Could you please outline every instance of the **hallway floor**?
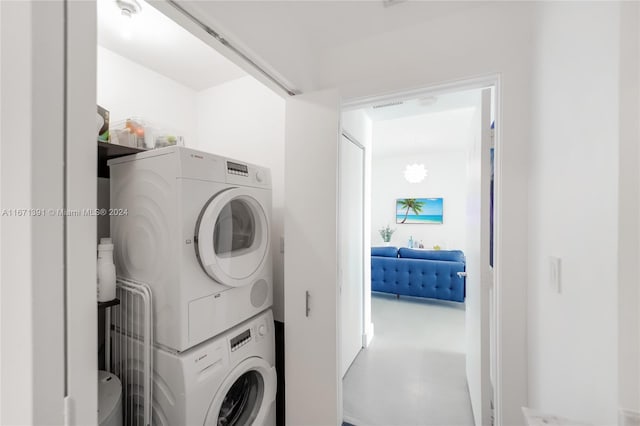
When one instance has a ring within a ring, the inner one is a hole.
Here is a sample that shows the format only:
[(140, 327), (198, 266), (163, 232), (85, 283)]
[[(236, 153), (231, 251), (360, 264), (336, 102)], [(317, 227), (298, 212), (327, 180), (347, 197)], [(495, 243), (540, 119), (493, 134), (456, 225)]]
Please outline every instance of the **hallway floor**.
[(394, 295), (374, 294), (372, 298), (372, 318), (374, 325), (374, 338), (369, 348), (362, 350), (348, 371), (343, 381), (344, 420), (356, 426), (428, 426), (474, 425), (465, 372), (465, 312), (462, 304), (401, 297), (397, 300)]

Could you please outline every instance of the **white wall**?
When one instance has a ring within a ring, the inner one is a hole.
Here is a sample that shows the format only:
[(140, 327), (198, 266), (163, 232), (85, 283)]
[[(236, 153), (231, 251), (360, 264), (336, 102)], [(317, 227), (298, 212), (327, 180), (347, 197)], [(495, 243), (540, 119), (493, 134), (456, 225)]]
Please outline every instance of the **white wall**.
[(361, 110), (351, 110), (342, 112), (341, 119), (342, 129), (358, 141), (364, 148), (364, 203), (363, 244), (364, 252), (363, 256), (364, 266), (364, 272), (363, 276), (364, 284), (364, 310), (363, 315), (365, 339), (366, 346), (370, 343), (374, 334), (374, 327), (371, 321), (371, 253), (370, 248), (372, 244), (371, 234), (366, 231), (371, 228), (372, 194), (372, 155), (373, 151), (372, 142), (372, 136), (373, 124), (371, 120), (365, 112)]
[[(618, 187), (620, 140), (620, 92), (627, 89), (620, 87), (620, 5), (615, 3), (544, 3), (539, 6), (535, 31), (532, 138), (529, 152), (531, 158), (529, 204), (529, 304), (528, 329), (530, 406), (555, 414), (600, 425), (616, 423), (618, 359), (618, 235), (626, 231), (619, 228), (618, 204), (626, 189)], [(561, 258), (561, 293), (554, 291), (549, 282), (549, 255)]]
[(105, 48), (98, 46), (97, 71), (97, 101), (99, 105), (109, 110), (112, 123), (132, 117), (138, 117), (184, 136), (187, 145), (194, 144), (196, 136), (196, 92), (152, 70), (123, 57)]
[[(388, 224), (397, 231), (392, 235), (392, 246), (407, 246), (409, 237), (413, 237), (416, 244), (422, 241), (426, 249), (438, 245), (444, 249), (455, 249), (464, 250), (466, 243), (467, 152), (477, 131), (471, 132), (470, 122), (479, 106), (479, 96), (468, 94), (470, 104), (463, 110), (450, 110), (373, 122), (373, 189), (371, 237), (374, 245), (382, 245), (382, 239), (378, 231)], [(444, 224), (396, 224), (395, 213), (395, 201), (400, 198), (429, 198), (440, 197), (444, 199)], [(407, 164), (425, 164), (428, 176), (420, 183), (410, 183), (403, 177)]]
[[(438, 152), (390, 157), (375, 156), (375, 144), (379, 142), (376, 137), (374, 124), (374, 147), (372, 187), (372, 215), (371, 238), (374, 245), (383, 245), (378, 230), (388, 224), (397, 231), (392, 235), (391, 246), (407, 247), (409, 236), (415, 241), (424, 243), (425, 248), (431, 248), (436, 244), (447, 250), (464, 250), (466, 243), (466, 200), (467, 152)], [(396, 224), (395, 215), (396, 198), (443, 198), (443, 224)], [(423, 182), (410, 184), (404, 177), (404, 170), (407, 164), (424, 164), (429, 173)]]
[(283, 236), (284, 182), (284, 150), (285, 100), (251, 77), (244, 77), (208, 89), (197, 94), (196, 98), (197, 120), (197, 144), (188, 146), (205, 151), (268, 167), (271, 169), (273, 188), (272, 243), (274, 286), (274, 316), (277, 321), (284, 321), (284, 256), (280, 249)]

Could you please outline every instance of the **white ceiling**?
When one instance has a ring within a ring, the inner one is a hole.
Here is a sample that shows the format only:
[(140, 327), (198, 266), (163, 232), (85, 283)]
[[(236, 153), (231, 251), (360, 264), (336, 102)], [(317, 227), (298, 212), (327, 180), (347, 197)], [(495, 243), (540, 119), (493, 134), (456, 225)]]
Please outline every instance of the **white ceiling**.
[(373, 155), (386, 157), (448, 151), (467, 151), (471, 132), (470, 125), (475, 111), (474, 107), (460, 109), (426, 114), (391, 120), (385, 120), (374, 123), (373, 132)]
[(362, 40), (418, 26), (427, 25), (429, 21), (453, 14), (463, 9), (481, 7), (484, 2), (454, 1), (401, 1), (387, 7), (382, 0), (348, 1), (312, 1), (227, 1), (179, 0), (180, 5), (203, 22), (219, 32), (264, 67), (284, 77), (289, 85), (304, 92), (319, 89), (324, 64), (323, 57), (329, 51), (356, 43)]
[[(301, 39), (308, 48), (315, 50), (330, 48), (421, 23), (469, 6), (469, 2), (427, 1), (411, 1), (399, 2), (391, 6), (385, 6), (384, 2), (375, 0), (355, 1), (342, 0), (278, 1), (269, 0), (239, 1), (219, 0), (221, 1), (181, 0), (180, 4), (190, 9), (199, 10), (199, 18), (207, 18), (221, 25), (232, 28), (235, 35), (251, 34), (254, 40), (243, 39), (247, 44), (251, 41), (261, 41), (261, 45), (276, 41), (273, 37), (285, 32), (296, 38)], [(261, 34), (261, 38), (256, 37), (256, 33)]]
[(140, 64), (197, 91), (202, 90), (247, 75), (244, 71), (206, 44), (144, 1), (138, 0), (142, 7), (142, 11), (130, 18), (130, 37), (124, 37), (127, 19), (121, 15), (115, 0), (97, 0), (98, 16), (98, 44), (116, 53)]
[(410, 100), (398, 105), (375, 109), (370, 106), (362, 109), (371, 117), (373, 124), (373, 155), (388, 157), (394, 156), (427, 154), (431, 152), (454, 151), (463, 151), (468, 150), (471, 132), (471, 123), (480, 101), (480, 90), (469, 90)]

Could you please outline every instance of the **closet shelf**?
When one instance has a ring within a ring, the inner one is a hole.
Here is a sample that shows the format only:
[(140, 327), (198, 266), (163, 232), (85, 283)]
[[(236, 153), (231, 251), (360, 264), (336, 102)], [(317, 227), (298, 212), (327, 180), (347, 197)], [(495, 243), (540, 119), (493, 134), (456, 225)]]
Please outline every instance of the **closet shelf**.
[(98, 309), (103, 309), (109, 307), (115, 306), (120, 304), (120, 300), (117, 298), (104, 302), (98, 302)]
[(97, 165), (98, 173), (98, 177), (109, 178), (109, 169), (107, 165), (107, 160), (137, 153), (145, 151), (145, 149), (135, 148), (98, 141), (98, 161)]

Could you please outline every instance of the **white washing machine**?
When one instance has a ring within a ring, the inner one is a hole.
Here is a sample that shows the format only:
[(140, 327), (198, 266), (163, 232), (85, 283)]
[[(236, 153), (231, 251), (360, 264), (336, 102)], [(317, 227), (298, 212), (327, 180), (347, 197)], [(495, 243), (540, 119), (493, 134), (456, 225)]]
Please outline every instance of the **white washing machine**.
[[(275, 400), (277, 387), (275, 364), (275, 344), (273, 316), (270, 309), (214, 338), (184, 352), (176, 354), (158, 348), (154, 349), (153, 365), (154, 375), (152, 418), (152, 426), (196, 425), (227, 426), (276, 426)], [(133, 391), (128, 400), (124, 401), (124, 417), (142, 424), (142, 397), (138, 383), (127, 383), (127, 387)], [(140, 364), (134, 355), (144, 353), (136, 348), (140, 341), (134, 340), (130, 350), (121, 361), (124, 368), (129, 368), (131, 380), (136, 380), (135, 370)]]
[(270, 249), (271, 185), (270, 171), (265, 168), (181, 147), (167, 147), (109, 161), (110, 181), (111, 233), (114, 242), (114, 256), (118, 275), (147, 283), (151, 286), (154, 302), (154, 327), (155, 343), (169, 350), (183, 351), (232, 327), (272, 306), (272, 263)]

